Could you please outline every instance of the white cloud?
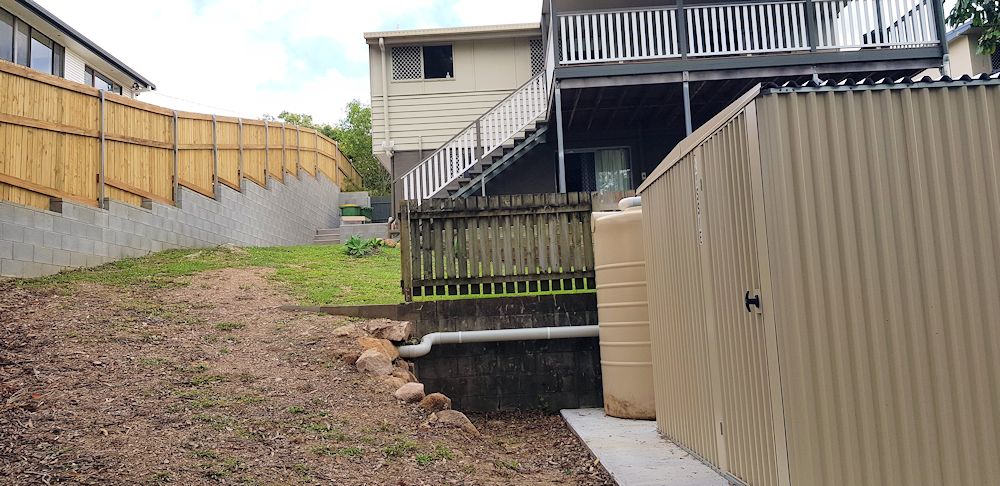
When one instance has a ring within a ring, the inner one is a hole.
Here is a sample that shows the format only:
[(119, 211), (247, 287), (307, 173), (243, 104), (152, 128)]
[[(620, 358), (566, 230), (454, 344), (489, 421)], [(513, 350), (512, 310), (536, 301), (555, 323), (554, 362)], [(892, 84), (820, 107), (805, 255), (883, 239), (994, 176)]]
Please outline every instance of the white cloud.
[(463, 25), (482, 25), (538, 22), (541, 16), (542, 0), (514, 0), (494, 1), (472, 0), (456, 0), (454, 10)]
[[(156, 84), (158, 91), (140, 96), (145, 101), (185, 110), (254, 117), (287, 110), (312, 114), (318, 121), (335, 122), (342, 116), (345, 103), (354, 98), (369, 101), (367, 48), (362, 36), (364, 31), (404, 28), (440, 27), (457, 16), (464, 23), (480, 23), (481, 18), (495, 14), (495, 6), (479, 13), (465, 1), (455, 11), (435, 9), (433, 0), (324, 1), (312, 0), (138, 0), (112, 8), (95, 9), (92, 2), (73, 0), (39, 0), (42, 5)], [(471, 2), (485, 7), (493, 2)]]

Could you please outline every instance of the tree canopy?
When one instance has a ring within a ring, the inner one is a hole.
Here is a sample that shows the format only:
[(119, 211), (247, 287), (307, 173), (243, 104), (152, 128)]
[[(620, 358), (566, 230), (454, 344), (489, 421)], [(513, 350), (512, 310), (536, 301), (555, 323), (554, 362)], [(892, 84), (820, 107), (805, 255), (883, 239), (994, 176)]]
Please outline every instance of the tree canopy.
[[(373, 195), (388, 195), (391, 187), (391, 177), (372, 152), (371, 121), (371, 107), (356, 99), (348, 103), (346, 116), (335, 125), (315, 122), (311, 115), (282, 111), (276, 118), (290, 124), (311, 128), (338, 142), (341, 152), (350, 159), (364, 180), (362, 189)], [(270, 120), (274, 117), (264, 116)]]
[(1000, 46), (1000, 0), (957, 0), (947, 19), (950, 25), (957, 26), (971, 20), (973, 26), (982, 30), (979, 40), (978, 53), (991, 56)]

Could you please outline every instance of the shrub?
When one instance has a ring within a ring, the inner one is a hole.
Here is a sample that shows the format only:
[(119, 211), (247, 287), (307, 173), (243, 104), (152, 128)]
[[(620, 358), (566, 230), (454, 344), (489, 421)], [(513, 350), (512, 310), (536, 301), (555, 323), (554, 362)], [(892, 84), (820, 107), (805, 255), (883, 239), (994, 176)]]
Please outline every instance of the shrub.
[(362, 238), (358, 235), (354, 235), (349, 238), (345, 244), (345, 254), (356, 257), (363, 257), (377, 253), (382, 247), (382, 240), (375, 238)]

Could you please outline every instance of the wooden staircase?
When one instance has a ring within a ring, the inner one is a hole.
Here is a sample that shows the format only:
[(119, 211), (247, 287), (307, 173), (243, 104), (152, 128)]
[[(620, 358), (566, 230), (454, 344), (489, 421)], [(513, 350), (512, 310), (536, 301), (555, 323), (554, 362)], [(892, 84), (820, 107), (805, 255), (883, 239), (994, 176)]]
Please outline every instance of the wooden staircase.
[(448, 196), (452, 199), (482, 194), (484, 184), (501, 173), (505, 169), (531, 151), (531, 149), (540, 144), (545, 143), (549, 125), (544, 121), (537, 121), (533, 127), (525, 129), (523, 133), (516, 136), (493, 153), (490, 157), (485, 157), (458, 179), (445, 187)]
[(402, 199), (422, 201), (433, 198), (454, 197), (458, 194), (470, 192), (472, 183), (480, 185), (492, 174), (497, 173), (497, 166), (506, 166), (523, 153), (519, 147), (528, 144), (535, 144), (547, 130), (545, 120), (550, 102), (545, 73), (539, 73), (469, 125), (398, 179), (402, 184)]

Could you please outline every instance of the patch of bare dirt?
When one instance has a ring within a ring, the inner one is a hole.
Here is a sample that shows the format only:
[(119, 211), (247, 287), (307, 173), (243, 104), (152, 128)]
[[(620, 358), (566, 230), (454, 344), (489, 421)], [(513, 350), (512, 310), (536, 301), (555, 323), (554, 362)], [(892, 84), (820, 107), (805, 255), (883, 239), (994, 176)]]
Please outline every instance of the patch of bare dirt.
[(118, 288), (89, 285), (43, 291), (21, 289), (0, 282), (0, 479), (5, 484), (209, 484), (473, 485), (614, 484), (558, 417), (526, 413), (469, 416), (483, 436), (473, 439), (458, 429), (422, 426), (428, 416), (416, 406), (397, 403), (387, 384), (357, 372), (346, 357), (358, 356), (355, 338), (335, 335), (333, 330), (349, 321), (345, 318), (283, 312), (276, 308), (292, 301), (259, 269), (229, 269), (196, 275), (187, 285), (170, 289)]

